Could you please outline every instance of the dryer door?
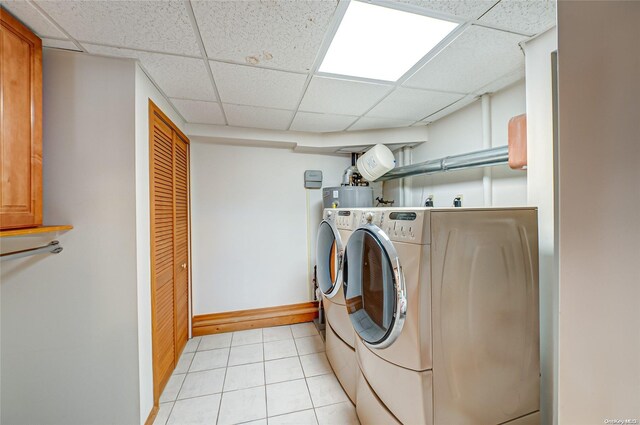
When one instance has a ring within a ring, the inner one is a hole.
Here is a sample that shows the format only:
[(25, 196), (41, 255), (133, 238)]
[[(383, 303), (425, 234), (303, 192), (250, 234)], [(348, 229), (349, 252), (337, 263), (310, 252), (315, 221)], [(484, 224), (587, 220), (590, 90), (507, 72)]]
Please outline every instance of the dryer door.
[(385, 348), (392, 344), (401, 332), (406, 314), (406, 292), (403, 273), (396, 251), (388, 237), (379, 227), (372, 224), (366, 224), (355, 231), (350, 238), (346, 248), (344, 270), (344, 285), (346, 306), (355, 331), (368, 346), (374, 348)]
[(338, 230), (333, 220), (323, 220), (319, 227), (317, 236), (316, 257), (318, 286), (322, 292), (326, 297), (331, 298), (338, 292), (342, 278), (342, 267), (344, 251), (344, 247)]

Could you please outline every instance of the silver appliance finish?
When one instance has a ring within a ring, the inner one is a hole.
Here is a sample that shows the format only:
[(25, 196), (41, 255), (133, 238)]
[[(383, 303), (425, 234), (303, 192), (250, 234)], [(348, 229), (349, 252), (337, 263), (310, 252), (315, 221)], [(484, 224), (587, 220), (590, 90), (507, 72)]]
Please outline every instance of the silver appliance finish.
[(322, 189), (323, 193), (323, 208), (368, 208), (373, 207), (373, 188), (366, 186), (339, 186), (337, 187), (326, 187)]
[[(333, 298), (339, 291), (342, 278), (344, 250), (344, 246), (338, 230), (335, 223), (335, 218), (330, 210), (326, 219), (322, 221), (318, 229), (316, 249), (316, 258), (318, 286), (324, 295), (328, 298)], [(335, 276), (332, 277), (331, 262), (335, 260)], [(335, 259), (330, 258), (335, 254)]]
[[(401, 333), (405, 321), (407, 308), (406, 288), (405, 281), (400, 262), (399, 257), (393, 244), (385, 232), (373, 223), (373, 214), (367, 213), (366, 219), (367, 223), (361, 226), (353, 232), (355, 236), (357, 232), (366, 232), (373, 236), (380, 245), (391, 266), (394, 289), (394, 309), (392, 322), (389, 331), (380, 339), (376, 341), (371, 341), (367, 334), (359, 332), (355, 322), (361, 321), (361, 315), (366, 313), (363, 309), (349, 315), (356, 331), (366, 345), (371, 348), (382, 349), (392, 345)], [(348, 299), (350, 293), (352, 293), (354, 285), (361, 284), (362, 279), (359, 275), (359, 269), (352, 267), (344, 277), (345, 299)], [(347, 243), (347, 250), (350, 245), (352, 250), (359, 249), (354, 245), (356, 242)], [(348, 281), (349, 277), (355, 277), (350, 285), (352, 289), (350, 292)], [(352, 237), (351, 241), (355, 241), (358, 239)], [(356, 264), (360, 261), (356, 259)]]

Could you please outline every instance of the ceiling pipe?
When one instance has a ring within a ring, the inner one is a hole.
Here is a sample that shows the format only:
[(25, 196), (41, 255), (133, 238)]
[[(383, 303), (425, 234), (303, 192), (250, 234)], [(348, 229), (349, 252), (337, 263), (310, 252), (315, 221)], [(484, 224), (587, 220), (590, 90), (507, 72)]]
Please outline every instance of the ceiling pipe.
[(417, 175), (426, 174), (431, 174), (441, 172), (474, 168), (508, 164), (509, 155), (508, 146), (503, 146), (459, 155), (451, 156), (410, 165), (398, 167), (390, 171), (381, 177), (376, 181), (385, 181)]

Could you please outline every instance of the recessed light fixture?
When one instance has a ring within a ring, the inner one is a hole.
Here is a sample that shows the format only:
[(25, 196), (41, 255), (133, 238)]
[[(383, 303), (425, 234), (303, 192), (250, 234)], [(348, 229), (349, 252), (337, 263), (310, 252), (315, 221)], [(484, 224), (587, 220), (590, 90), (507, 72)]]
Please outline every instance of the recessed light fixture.
[(457, 23), (358, 1), (351, 1), (319, 69), (320, 72), (388, 81), (396, 81), (452, 31), (457, 27)]

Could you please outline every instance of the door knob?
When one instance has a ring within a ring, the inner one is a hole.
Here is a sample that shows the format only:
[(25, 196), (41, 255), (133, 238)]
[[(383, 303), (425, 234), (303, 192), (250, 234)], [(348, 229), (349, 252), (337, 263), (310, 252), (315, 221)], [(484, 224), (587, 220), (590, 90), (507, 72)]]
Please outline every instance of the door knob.
[(183, 270), (186, 269), (186, 263), (183, 263), (181, 266)]

